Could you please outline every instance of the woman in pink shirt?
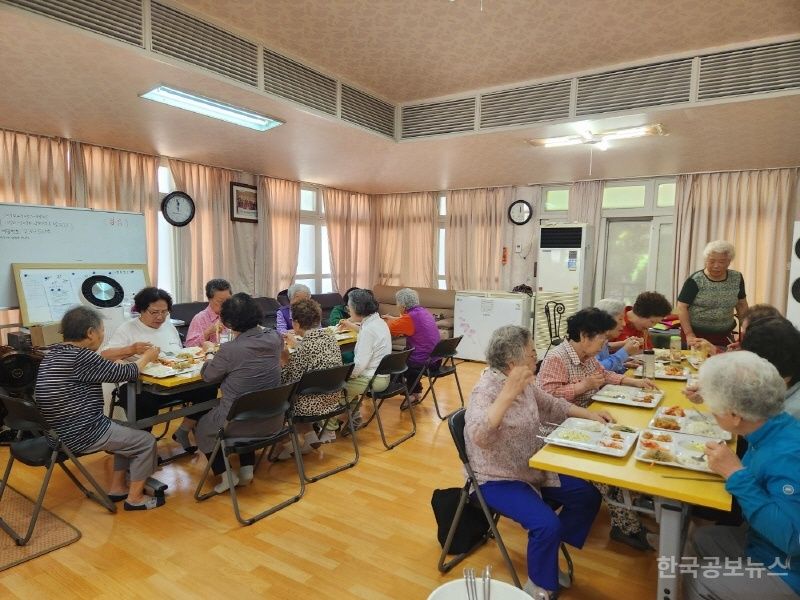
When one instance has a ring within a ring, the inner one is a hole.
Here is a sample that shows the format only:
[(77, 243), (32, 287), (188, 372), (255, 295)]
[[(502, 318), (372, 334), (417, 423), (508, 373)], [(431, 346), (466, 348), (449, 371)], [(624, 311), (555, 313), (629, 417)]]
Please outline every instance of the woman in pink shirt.
[(201, 346), (206, 342), (219, 344), (219, 331), (224, 328), (221, 323), (219, 317), (222, 304), (232, 296), (231, 285), (226, 279), (212, 279), (206, 283), (205, 292), (208, 299), (208, 306), (193, 318), (190, 324), (185, 341), (186, 347)]

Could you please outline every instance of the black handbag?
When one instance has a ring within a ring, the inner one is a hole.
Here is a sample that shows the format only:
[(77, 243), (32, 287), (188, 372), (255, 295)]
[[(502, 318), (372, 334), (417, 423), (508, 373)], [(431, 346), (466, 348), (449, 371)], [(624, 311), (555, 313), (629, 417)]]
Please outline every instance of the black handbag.
[[(485, 536), (489, 529), (490, 525), (483, 511), (469, 500), (464, 507), (449, 550), (447, 554), (459, 554), (468, 552)], [(434, 489), (431, 500), (431, 504), (437, 524), (437, 535), (440, 546), (444, 546), (458, 506), (462, 488)]]

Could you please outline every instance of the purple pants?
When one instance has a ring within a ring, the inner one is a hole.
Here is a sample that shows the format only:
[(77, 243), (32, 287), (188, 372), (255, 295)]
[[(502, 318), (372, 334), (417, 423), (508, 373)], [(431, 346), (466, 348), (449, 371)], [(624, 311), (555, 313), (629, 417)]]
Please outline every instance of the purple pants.
[[(558, 590), (558, 555), (560, 543), (564, 542), (578, 548), (583, 547), (601, 503), (601, 495), (592, 484), (581, 479), (559, 474), (561, 487), (543, 487), (539, 496), (529, 484), (518, 481), (492, 481), (479, 486), (489, 507), (523, 526), (528, 532), (527, 561), (529, 578), (537, 585), (548, 590)], [(557, 515), (547, 502), (555, 503), (563, 508)]]

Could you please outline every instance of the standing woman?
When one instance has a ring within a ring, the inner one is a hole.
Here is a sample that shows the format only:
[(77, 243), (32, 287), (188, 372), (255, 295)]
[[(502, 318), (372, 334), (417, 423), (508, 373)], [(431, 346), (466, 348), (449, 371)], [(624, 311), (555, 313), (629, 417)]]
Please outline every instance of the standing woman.
[[(220, 314), (223, 325), (232, 330), (235, 337), (232, 341), (221, 345), (217, 354), (204, 364), (201, 371), (203, 379), (208, 382), (220, 382), (221, 397), (218, 404), (199, 420), (196, 431), (197, 446), (209, 459), (214, 447), (217, 433), (224, 426), (229, 410), (236, 399), (248, 393), (265, 390), (280, 385), (280, 358), (283, 342), (281, 336), (272, 329), (263, 330), (259, 325), (262, 315), (256, 303), (247, 293), (237, 293), (223, 303)], [(262, 437), (280, 429), (285, 422), (282, 415), (273, 422), (239, 423), (230, 431), (243, 438)], [(244, 453), (240, 456), (240, 471), (233, 476), (234, 485), (245, 485), (252, 482), (255, 453)], [(221, 475), (225, 470), (222, 454), (218, 451), (212, 464), (214, 475)], [(228, 490), (227, 477), (213, 489), (218, 493)]]
[(695, 346), (700, 338), (705, 339), (715, 346), (725, 347), (734, 341), (732, 334), (736, 326), (734, 314), (741, 320), (748, 310), (744, 279), (741, 273), (728, 268), (735, 255), (734, 245), (727, 241), (718, 240), (709, 243), (705, 248), (703, 253), (705, 260), (704, 269), (694, 273), (685, 281), (678, 297), (677, 310), (683, 332), (688, 346)]

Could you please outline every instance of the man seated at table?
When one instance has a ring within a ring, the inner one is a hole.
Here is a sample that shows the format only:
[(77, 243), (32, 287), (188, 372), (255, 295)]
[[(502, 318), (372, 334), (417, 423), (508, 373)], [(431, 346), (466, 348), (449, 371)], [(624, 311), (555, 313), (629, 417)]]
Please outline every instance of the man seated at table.
[[(707, 441), (705, 452), (710, 469), (725, 479), (725, 489), (737, 500), (746, 521), (746, 527), (709, 526), (697, 529), (688, 545), (700, 559), (699, 569), (684, 579), (688, 599), (769, 599), (796, 598), (800, 589), (800, 423), (784, 411), (785, 383), (775, 367), (766, 360), (748, 351), (740, 351), (712, 357), (702, 365), (699, 374), (699, 388), (717, 423), (722, 429), (746, 438), (749, 446), (741, 461), (725, 443)], [(726, 569), (738, 565), (738, 573), (719, 576), (721, 568)]]
[[(410, 398), (413, 405), (421, 400), (422, 385), (418, 378), (428, 361), (432, 351), (441, 338), (436, 322), (430, 312), (419, 304), (419, 297), (416, 291), (409, 288), (402, 288), (395, 293), (396, 301), (401, 313), (399, 317), (388, 315), (382, 317), (386, 322), (392, 337), (405, 336), (407, 340), (406, 348), (414, 348), (407, 361), (407, 370), (404, 375), (407, 386), (415, 384), (412, 390), (409, 386)], [(437, 361), (433, 366), (437, 368), (441, 361)]]
[(610, 346), (613, 351), (619, 348), (625, 340), (631, 337), (642, 338), (641, 348), (648, 350), (654, 348), (648, 329), (661, 322), (672, 311), (672, 305), (663, 295), (657, 292), (642, 292), (637, 297), (633, 305), (625, 307), (624, 316), (624, 326), (618, 336), (612, 340)]
[[(117, 424), (103, 414), (102, 383), (118, 383), (135, 380), (141, 369), (158, 357), (159, 349), (155, 346), (148, 347), (134, 363), (120, 364), (109, 361), (96, 353), (104, 339), (104, 327), (100, 315), (90, 307), (78, 306), (67, 311), (62, 319), (60, 328), (65, 342), (50, 347), (39, 368), (35, 390), (36, 402), (43, 415), (69, 449), (76, 454), (87, 454), (105, 450), (115, 455), (109, 498), (115, 502), (125, 500), (124, 509), (128, 511), (154, 509), (164, 504), (164, 497), (151, 497), (143, 494), (145, 482), (156, 469), (156, 440), (150, 433)], [(126, 474), (130, 471), (130, 484), (126, 483)]]
[[(110, 360), (130, 359), (140, 354), (142, 350), (152, 346), (158, 346), (162, 352), (179, 353), (183, 349), (176, 327), (170, 322), (169, 315), (172, 305), (172, 297), (165, 290), (154, 287), (147, 287), (139, 291), (134, 298), (134, 307), (139, 314), (138, 318), (128, 320), (117, 328), (103, 348), (102, 356)], [(162, 404), (175, 400), (179, 393), (172, 395), (159, 395), (143, 391), (137, 395), (136, 414), (138, 419), (144, 419), (157, 415)], [(187, 418), (173, 436), (174, 440), (179, 442), (186, 451), (195, 451), (196, 447), (191, 444), (187, 433), (194, 427), (195, 421)], [(191, 391), (192, 401), (197, 402), (217, 397), (217, 386)], [(124, 385), (119, 391), (121, 397), (125, 398), (127, 391)]]
[(186, 347), (215, 345), (220, 343), (220, 331), (224, 328), (220, 321), (220, 310), (223, 303), (232, 295), (230, 283), (224, 279), (212, 279), (205, 284), (205, 293), (208, 300), (208, 306), (202, 311), (194, 316), (190, 324), (186, 337)]
[(307, 299), (311, 298), (311, 294), (310, 290), (306, 285), (300, 284), (291, 285), (287, 290), (287, 296), (289, 300), (289, 305), (283, 306), (277, 311), (276, 324), (276, 328), (279, 334), (283, 335), (292, 330), (291, 304), (302, 299)]

